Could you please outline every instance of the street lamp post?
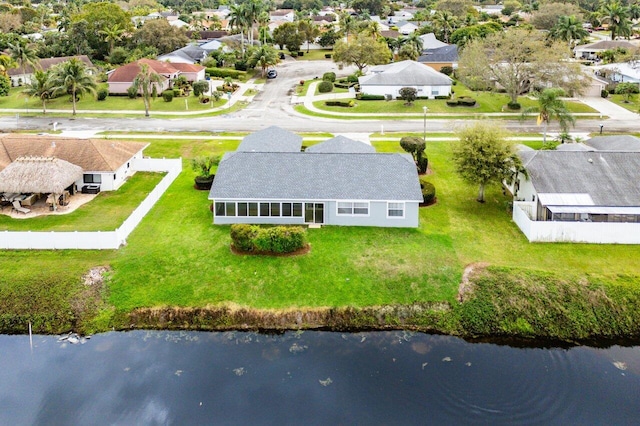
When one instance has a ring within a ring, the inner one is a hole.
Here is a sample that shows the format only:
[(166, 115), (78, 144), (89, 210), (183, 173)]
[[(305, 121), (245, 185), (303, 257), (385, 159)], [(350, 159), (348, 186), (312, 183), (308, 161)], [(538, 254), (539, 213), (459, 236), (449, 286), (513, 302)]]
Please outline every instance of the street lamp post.
[(426, 144), (426, 114), (428, 109), (427, 106), (423, 106), (423, 140)]

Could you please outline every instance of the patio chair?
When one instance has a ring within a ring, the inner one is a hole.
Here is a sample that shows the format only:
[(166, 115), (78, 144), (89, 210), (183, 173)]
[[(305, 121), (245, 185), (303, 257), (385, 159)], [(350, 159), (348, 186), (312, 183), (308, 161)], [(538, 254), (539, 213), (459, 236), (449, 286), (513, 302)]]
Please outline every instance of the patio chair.
[(30, 212), (32, 210), (22, 207), (19, 201), (15, 200), (17, 201), (13, 201), (12, 206), (13, 204), (13, 209), (24, 214), (26, 214)]

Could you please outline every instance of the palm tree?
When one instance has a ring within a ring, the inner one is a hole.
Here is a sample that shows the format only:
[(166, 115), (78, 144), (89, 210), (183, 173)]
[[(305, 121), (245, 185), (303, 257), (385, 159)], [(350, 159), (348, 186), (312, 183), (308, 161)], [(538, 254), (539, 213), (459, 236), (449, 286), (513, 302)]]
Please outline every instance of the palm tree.
[(142, 63), (140, 66), (140, 71), (133, 80), (132, 86), (136, 92), (141, 92), (145, 108), (145, 116), (149, 118), (150, 103), (150, 99), (152, 95), (154, 86), (157, 87), (158, 84), (162, 82), (162, 76), (151, 69), (148, 64)]
[(245, 51), (244, 44), (244, 31), (247, 25), (247, 15), (246, 8), (244, 4), (235, 4), (230, 7), (230, 16), (229, 25), (233, 28), (235, 27), (239, 32), (241, 36), (241, 47), (242, 57), (244, 58)]
[(38, 70), (37, 69), (34, 74), (34, 78), (28, 83), (23, 91), (23, 94), (32, 97), (40, 99), (43, 109), (43, 114), (46, 114), (46, 103), (49, 98), (50, 100), (53, 90), (52, 82), (49, 73)]
[(125, 29), (120, 28), (119, 24), (115, 23), (113, 26), (97, 31), (104, 36), (105, 42), (107, 42), (109, 46), (109, 53), (111, 54), (115, 43), (121, 40)]
[(617, 36), (628, 36), (631, 32), (631, 23), (629, 16), (628, 9), (617, 1), (611, 1), (611, 2), (604, 4), (602, 8), (603, 17), (603, 21), (608, 23), (611, 34), (611, 40), (615, 40)]
[(22, 75), (26, 74), (25, 73), (25, 69), (26, 65), (30, 65), (34, 68), (39, 67), (39, 58), (37, 57), (35, 49), (32, 48), (26, 44), (19, 42), (14, 43), (8, 43), (8, 51), (10, 56), (19, 66)]
[(406, 40), (407, 43), (412, 45), (419, 53), (422, 53), (423, 49), (423, 40), (424, 39), (420, 38), (420, 34), (416, 31), (415, 31), (409, 35)]
[(0, 54), (0, 75), (8, 76), (8, 70), (16, 67), (16, 64), (14, 60), (9, 56), (4, 54)]
[(577, 19), (574, 15), (570, 16), (560, 16), (556, 25), (551, 30), (551, 36), (556, 39), (567, 41), (570, 49), (573, 40), (580, 40), (588, 36), (588, 32), (582, 27), (582, 21)]
[(449, 37), (453, 32), (456, 28), (457, 24), (457, 20), (456, 16), (445, 10), (438, 10), (433, 16), (432, 22), (433, 26), (437, 31), (442, 38), (445, 43), (449, 43)]
[(525, 109), (523, 112), (523, 117), (527, 114), (533, 112), (538, 112), (538, 116), (537, 120), (538, 124), (544, 123), (543, 143), (546, 143), (548, 126), (550, 122), (554, 118), (558, 120), (561, 130), (566, 133), (570, 124), (575, 125), (575, 119), (569, 111), (564, 103), (560, 98), (564, 92), (562, 89), (554, 88), (549, 88), (534, 94), (538, 102), (538, 106)]
[(349, 34), (354, 30), (355, 23), (351, 15), (347, 12), (342, 12), (339, 17), (339, 23), (341, 31), (345, 34), (347, 46), (349, 43)]
[(257, 22), (259, 27), (259, 30), (262, 36), (262, 43), (265, 44), (268, 33), (268, 26), (270, 21), (270, 17), (268, 12), (266, 10), (262, 10), (258, 16), (257, 18)]
[(369, 35), (375, 40), (382, 36), (381, 35), (380, 25), (375, 21), (371, 20), (367, 21), (364, 27), (363, 32)]
[(77, 97), (86, 93), (96, 94), (96, 83), (94, 77), (89, 74), (87, 66), (78, 59), (73, 58), (53, 68), (51, 76), (51, 83), (53, 87), (53, 95), (67, 93), (71, 95), (73, 107), (73, 115), (76, 116), (76, 105)]
[(262, 72), (262, 77), (264, 77), (268, 67), (277, 64), (278, 60), (277, 52), (272, 46), (268, 45), (262, 45), (252, 52), (249, 62), (252, 66), (260, 65)]

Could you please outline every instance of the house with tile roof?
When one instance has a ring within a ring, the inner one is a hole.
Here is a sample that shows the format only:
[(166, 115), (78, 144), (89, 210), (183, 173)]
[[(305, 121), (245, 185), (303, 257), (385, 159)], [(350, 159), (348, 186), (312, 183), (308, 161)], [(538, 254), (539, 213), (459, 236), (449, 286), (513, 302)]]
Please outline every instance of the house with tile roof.
[(374, 95), (391, 96), (393, 99), (399, 97), (399, 92), (402, 87), (412, 87), (416, 89), (418, 97), (433, 99), (437, 96), (447, 96), (451, 94), (452, 79), (446, 75), (436, 71), (432, 68), (411, 60), (404, 61), (372, 67), (366, 75), (359, 77), (360, 90), (363, 93)]
[(0, 134), (0, 172), (19, 158), (31, 158), (36, 157), (57, 158), (80, 167), (83, 171), (82, 178), (74, 183), (79, 188), (85, 185), (98, 185), (102, 191), (117, 190), (133, 172), (132, 163), (137, 160), (143, 158), (143, 151), (149, 143), (116, 141), (104, 139), (82, 139), (35, 135), (17, 134)]
[[(225, 155), (219, 165), (209, 196), (213, 203), (213, 224), (249, 223), (254, 224), (370, 226), (385, 227), (417, 227), (419, 223), (419, 203), (423, 201), (415, 163), (409, 155), (393, 153), (378, 153), (373, 149), (364, 149), (358, 145), (364, 143), (337, 137), (309, 148), (304, 152), (294, 149), (294, 138), (290, 137), (289, 142), (283, 143), (264, 136), (280, 134), (287, 131), (271, 129), (268, 133), (262, 133), (260, 139), (251, 139), (252, 150), (240, 149)], [(259, 149), (256, 145), (261, 143), (265, 146)], [(279, 151), (271, 151), (272, 146)]]
[(36, 69), (38, 70), (47, 71), (55, 66), (75, 58), (85, 64), (88, 69), (90, 74), (93, 73), (94, 66), (88, 56), (84, 55), (77, 56), (70, 56), (39, 59), (35, 68), (29, 64), (25, 64), (24, 67), (12, 68), (7, 71), (10, 78), (12, 86), (17, 86), (30, 83), (33, 75)]
[[(514, 196), (513, 219), (531, 242), (573, 242), (598, 243), (640, 244), (640, 156), (640, 152), (586, 150), (547, 150), (535, 151), (530, 150), (519, 152), (528, 175), (519, 174), (511, 189)], [(600, 141), (592, 141), (596, 146)]]
[(205, 79), (204, 67), (196, 64), (172, 63), (149, 59), (141, 59), (139, 60), (122, 66), (108, 73), (109, 94), (126, 94), (128, 89), (132, 85), (134, 80), (141, 70), (141, 64), (147, 64), (151, 70), (159, 74), (162, 78), (161, 82), (157, 84), (157, 92), (161, 93), (172, 86), (172, 82), (180, 75), (185, 75), (188, 81), (193, 82)]

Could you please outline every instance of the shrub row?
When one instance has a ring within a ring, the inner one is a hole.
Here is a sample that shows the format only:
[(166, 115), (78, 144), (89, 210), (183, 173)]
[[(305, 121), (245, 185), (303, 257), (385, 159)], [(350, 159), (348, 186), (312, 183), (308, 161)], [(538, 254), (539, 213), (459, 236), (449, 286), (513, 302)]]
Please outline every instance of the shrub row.
[(243, 80), (246, 76), (246, 71), (241, 71), (229, 69), (217, 68), (206, 68), (205, 72), (211, 77), (221, 77), (219, 78), (231, 77), (235, 79), (239, 79)]
[(451, 99), (446, 101), (447, 105), (452, 107), (457, 106), (465, 106), (469, 107), (477, 105), (476, 104), (476, 100), (470, 97), (459, 97), (461, 98)]
[(257, 225), (241, 224), (233, 224), (231, 228), (230, 234), (233, 246), (238, 250), (245, 252), (276, 253), (277, 254), (290, 253), (303, 248), (306, 246), (306, 230), (298, 226), (280, 226), (264, 228)]
[(352, 100), (344, 101), (339, 101), (333, 100), (335, 101), (325, 101), (325, 105), (328, 106), (350, 107), (354, 107), (356, 103)]
[(356, 95), (356, 99), (361, 100), (385, 100), (385, 96), (383, 95), (376, 95), (361, 93), (357, 93)]

